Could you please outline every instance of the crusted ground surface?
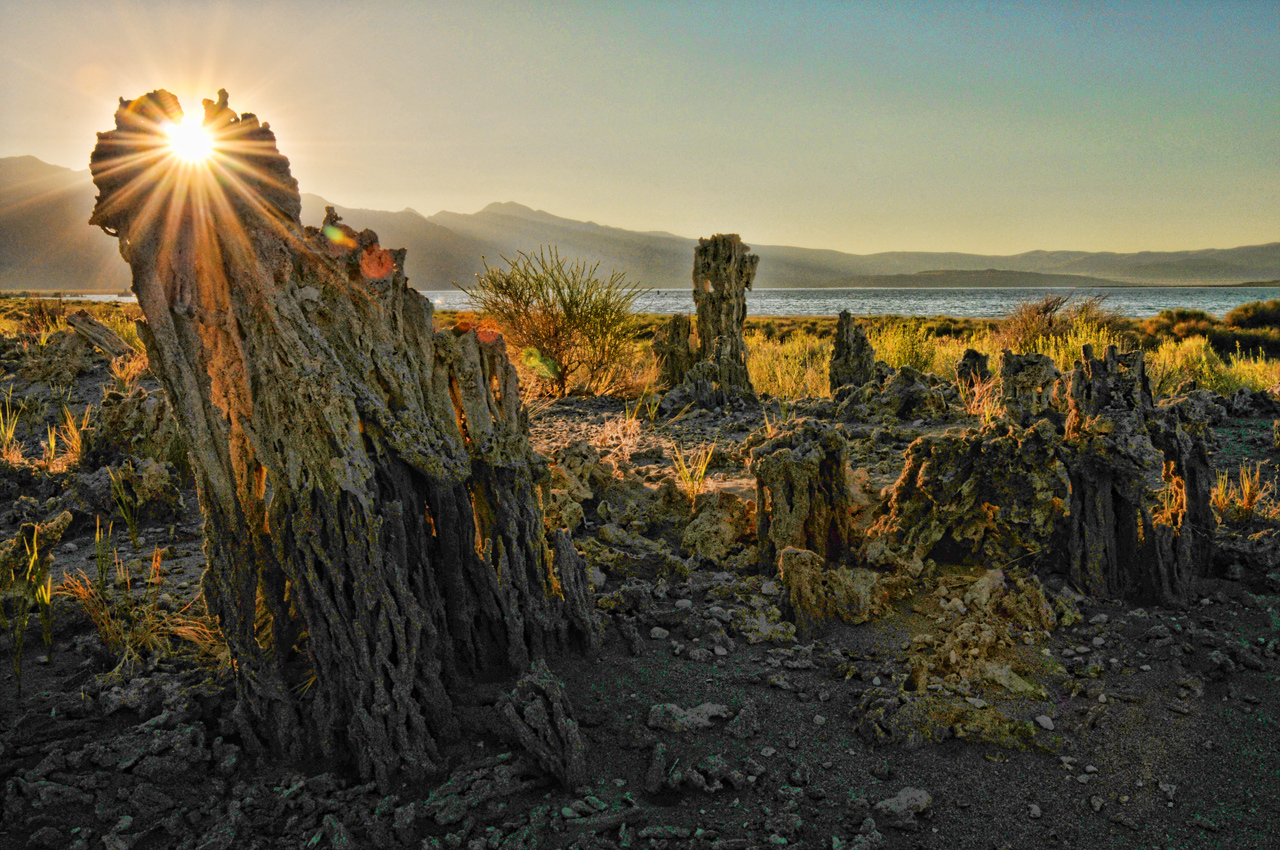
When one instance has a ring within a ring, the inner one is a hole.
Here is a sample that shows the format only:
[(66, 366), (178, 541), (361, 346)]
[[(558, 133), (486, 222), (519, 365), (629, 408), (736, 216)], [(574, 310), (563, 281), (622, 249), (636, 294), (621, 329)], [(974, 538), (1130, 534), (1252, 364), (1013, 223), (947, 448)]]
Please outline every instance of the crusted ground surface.
[[(233, 704), (227, 679), (189, 659), (145, 657), (119, 668), (88, 620), (69, 599), (54, 603), (53, 652), (46, 655), (36, 615), (30, 617), (17, 693), (9, 636), (0, 637), (0, 781), (4, 784), (0, 847), (216, 848), (245, 847), (652, 847), (658, 850), (744, 850), (749, 847), (1264, 847), (1280, 819), (1276, 764), (1280, 763), (1280, 595), (1275, 529), (1261, 524), (1220, 531), (1228, 563), (1197, 587), (1190, 611), (1161, 610), (1078, 596), (1053, 578), (1033, 586), (1013, 566), (997, 574), (989, 564), (944, 564), (878, 602), (870, 621), (806, 623), (799, 634), (783, 615), (795, 606), (777, 576), (760, 574), (755, 549), (755, 480), (747, 468), (750, 450), (792, 416), (835, 417), (833, 402), (687, 413), (672, 422), (649, 419), (619, 399), (565, 399), (532, 410), (534, 446), (552, 461), (547, 511), (574, 529), (574, 542), (591, 563), (606, 640), (598, 657), (553, 659), (549, 670), (563, 685), (585, 741), (585, 784), (571, 790), (554, 785), (532, 756), (481, 730), (451, 750), (448, 781), (387, 789), (356, 785), (322, 762), (261, 766), (245, 761), (226, 713)], [(203, 561), (195, 494), (171, 471), (180, 496), (143, 518), (135, 547), (99, 469), (7, 470), (0, 485), (0, 542), (67, 509), (75, 518), (54, 551), (54, 578), (95, 569), (95, 512), (114, 524), (112, 543), (125, 573), (111, 572), (116, 589), (179, 610), (198, 590)], [(867, 510), (901, 470), (903, 451), (915, 437), (977, 422), (955, 414), (907, 421), (874, 411), (841, 426)], [(106, 358), (86, 353), (79, 375), (52, 388), (38, 376), (21, 377), (25, 356), (11, 345), (0, 357), (15, 401), (29, 399), (32, 412), (18, 433), (30, 458), (64, 403), (77, 415), (111, 382)], [(1246, 459), (1274, 481), (1278, 459), (1270, 417), (1226, 417), (1216, 427), (1215, 466), (1236, 476)], [(713, 445), (703, 494), (692, 500), (682, 487), (676, 464)], [(476, 697), (482, 711), (501, 702), (496, 694)], [(148, 584), (159, 549), (161, 585)]]

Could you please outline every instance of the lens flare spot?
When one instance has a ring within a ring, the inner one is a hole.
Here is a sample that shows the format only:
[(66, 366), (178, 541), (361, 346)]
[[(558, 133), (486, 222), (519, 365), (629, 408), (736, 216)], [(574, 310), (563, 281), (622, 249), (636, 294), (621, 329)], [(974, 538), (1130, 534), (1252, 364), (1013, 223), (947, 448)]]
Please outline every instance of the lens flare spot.
[(344, 225), (336, 225), (330, 224), (324, 226), (322, 231), (328, 243), (328, 253), (332, 256), (342, 256), (349, 253), (357, 247), (354, 231)]
[(362, 253), (360, 260), (362, 275), (371, 280), (380, 280), (391, 274), (394, 269), (394, 262), (390, 252), (375, 245), (371, 245), (366, 247)]
[(173, 154), (181, 160), (190, 163), (197, 163), (207, 160), (213, 153), (214, 148), (212, 136), (201, 124), (200, 119), (192, 114), (184, 117), (181, 123), (170, 124), (165, 130)]

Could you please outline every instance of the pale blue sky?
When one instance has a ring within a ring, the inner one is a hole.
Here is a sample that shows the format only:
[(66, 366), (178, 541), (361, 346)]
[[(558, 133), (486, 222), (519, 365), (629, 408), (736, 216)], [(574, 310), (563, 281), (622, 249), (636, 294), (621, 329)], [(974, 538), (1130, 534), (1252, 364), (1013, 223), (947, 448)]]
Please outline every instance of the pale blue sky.
[(1128, 251), (1228, 247), (1280, 240), (1280, 2), (1182, 3), (638, 3), (118, 2), (0, 2), (0, 156), (30, 154), (60, 165), (85, 168), (96, 130), (108, 129), (117, 98), (169, 87), (190, 107), (226, 86), (233, 108), (270, 120), (303, 188), (346, 206), (472, 212), (492, 201), (515, 201), (571, 218), (689, 236), (738, 231), (749, 244), (786, 244), (851, 251), (924, 250), (1012, 253), (1036, 248)]

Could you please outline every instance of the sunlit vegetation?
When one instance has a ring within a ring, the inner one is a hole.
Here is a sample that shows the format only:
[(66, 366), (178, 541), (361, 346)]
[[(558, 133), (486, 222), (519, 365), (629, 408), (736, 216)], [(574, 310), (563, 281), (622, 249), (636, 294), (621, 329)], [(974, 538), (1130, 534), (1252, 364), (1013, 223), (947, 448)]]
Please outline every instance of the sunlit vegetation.
[[(968, 347), (990, 356), (991, 369), (998, 373), (1002, 351), (1048, 354), (1065, 374), (1080, 357), (1083, 345), (1090, 344), (1099, 355), (1111, 344), (1123, 351), (1143, 349), (1154, 393), (1169, 394), (1188, 383), (1227, 396), (1242, 388), (1257, 392), (1280, 384), (1280, 353), (1270, 354), (1237, 338), (1241, 333), (1254, 335), (1251, 340), (1280, 333), (1280, 328), (1259, 326), (1241, 331), (1198, 311), (1165, 311), (1170, 315), (1140, 323), (1112, 314), (1098, 298), (1075, 303), (1058, 296), (1017, 306), (1004, 320), (993, 322), (939, 318), (871, 317), (863, 321), (877, 358), (898, 369), (904, 366), (954, 379), (956, 363)], [(830, 357), (834, 318), (819, 323), (817, 333), (805, 328), (811, 319), (759, 319), (754, 333), (748, 321), (749, 369), (757, 391), (784, 398), (828, 395), (827, 366)], [(1259, 302), (1260, 306), (1246, 304), (1231, 313), (1240, 321), (1271, 320), (1280, 302)], [(966, 403), (976, 412), (988, 406), (989, 388), (980, 395), (970, 392)], [(1182, 333), (1192, 326), (1210, 335)]]
[(627, 282), (622, 272), (614, 272), (606, 279), (597, 276), (598, 263), (589, 267), (583, 260), (568, 262), (553, 248), (531, 253), (519, 252), (514, 260), (503, 259), (508, 268), (486, 267), (473, 285), (463, 288), (484, 319), (493, 322), (506, 338), (508, 350), (529, 379), (543, 384), (552, 395), (563, 396), (578, 385), (591, 392), (607, 392), (629, 386), (633, 378), (627, 365), (634, 362), (635, 339), (639, 326), (633, 306), (645, 289)]
[(1280, 519), (1280, 504), (1276, 503), (1274, 484), (1263, 479), (1261, 466), (1242, 464), (1237, 479), (1233, 481), (1227, 471), (1220, 471), (1210, 497), (1210, 502), (1221, 523), (1228, 525), (1242, 527), (1249, 525), (1255, 518)]
[[(223, 637), (215, 622), (201, 608), (203, 603), (197, 600), (179, 611), (171, 611), (163, 594), (164, 574), (160, 549), (153, 551), (149, 573), (140, 592), (135, 591), (130, 570), (117, 553), (104, 554), (107, 547), (99, 525), (97, 544), (98, 576), (92, 577), (80, 570), (64, 579), (52, 595), (73, 599), (90, 619), (108, 651), (117, 661), (117, 670), (126, 671), (146, 657), (184, 654), (215, 667), (230, 667), (230, 655)], [(113, 582), (108, 575), (108, 558), (113, 559), (115, 576)]]

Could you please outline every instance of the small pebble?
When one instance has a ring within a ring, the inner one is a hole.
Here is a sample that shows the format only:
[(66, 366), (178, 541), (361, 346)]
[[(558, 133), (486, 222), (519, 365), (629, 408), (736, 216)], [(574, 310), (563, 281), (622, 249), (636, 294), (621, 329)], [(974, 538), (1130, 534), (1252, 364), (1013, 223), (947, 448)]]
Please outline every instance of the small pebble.
[(679, 610), (691, 608), (693, 604), (692, 600), (686, 599), (679, 599), (674, 604), (675, 609)]
[(1028, 807), (1028, 813), (1030, 818), (1034, 819), (1038, 819), (1042, 817), (1042, 812), (1040, 808), (1037, 804), (1031, 803)]
[(1042, 714), (1035, 718), (1035, 722), (1043, 729), (1047, 731), (1053, 731), (1055, 727), (1053, 720), (1047, 715)]
[(650, 631), (650, 637), (655, 640), (663, 640), (669, 637), (670, 632), (666, 629), (661, 627), (655, 626)]

